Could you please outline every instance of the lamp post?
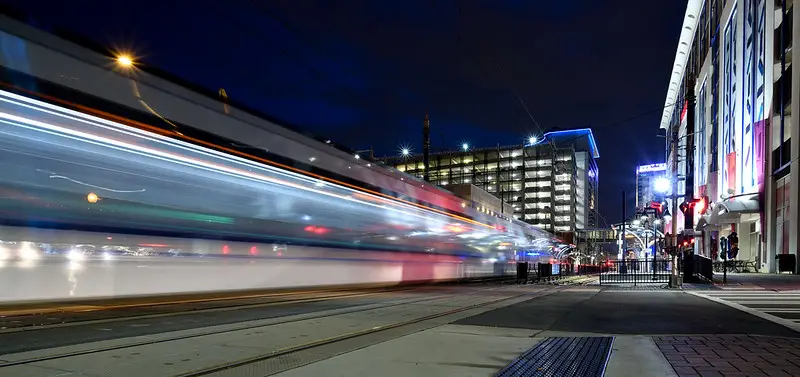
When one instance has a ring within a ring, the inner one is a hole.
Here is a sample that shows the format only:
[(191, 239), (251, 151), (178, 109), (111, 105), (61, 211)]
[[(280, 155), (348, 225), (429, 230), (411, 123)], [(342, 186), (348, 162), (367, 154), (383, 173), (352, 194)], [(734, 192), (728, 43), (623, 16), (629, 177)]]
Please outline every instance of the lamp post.
[(653, 263), (652, 267), (653, 271), (653, 280), (657, 279), (656, 278), (656, 268), (657, 264), (656, 261), (656, 257), (658, 246), (657, 239), (658, 241), (657, 232), (657, 225), (661, 224), (661, 219), (654, 219), (653, 222), (654, 241), (653, 252)]

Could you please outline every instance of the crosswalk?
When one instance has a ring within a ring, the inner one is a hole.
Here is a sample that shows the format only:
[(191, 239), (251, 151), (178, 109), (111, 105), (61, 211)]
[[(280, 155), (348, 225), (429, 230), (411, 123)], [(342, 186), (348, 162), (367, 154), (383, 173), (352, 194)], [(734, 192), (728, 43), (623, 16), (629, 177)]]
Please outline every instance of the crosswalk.
[(788, 321), (800, 325), (800, 291), (787, 291), (779, 292), (760, 289), (762, 290), (737, 290), (705, 291), (695, 295), (706, 297), (716, 301), (722, 301), (740, 306)]

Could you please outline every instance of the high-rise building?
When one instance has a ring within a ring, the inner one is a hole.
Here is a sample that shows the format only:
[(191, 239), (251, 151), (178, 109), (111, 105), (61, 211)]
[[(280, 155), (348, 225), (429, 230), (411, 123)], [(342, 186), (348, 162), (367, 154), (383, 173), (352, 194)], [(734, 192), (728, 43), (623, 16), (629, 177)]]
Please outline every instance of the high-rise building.
[[(460, 150), (430, 152), (428, 173), (430, 182), (445, 188), (455, 185), (472, 184), (511, 205), (513, 213), (504, 213), (505, 216), (511, 216), (547, 230), (562, 234), (580, 229), (597, 227), (599, 222), (598, 205), (598, 168), (595, 160), (599, 155), (594, 137), (590, 129), (550, 131), (540, 138), (531, 138), (527, 143), (519, 145), (473, 148), (467, 144), (462, 145)], [(380, 159), (385, 163), (407, 173), (420, 177), (424, 176), (424, 155), (408, 154)]]
[(636, 207), (637, 211), (641, 211), (644, 208), (649, 206), (651, 202), (655, 200), (655, 185), (658, 179), (665, 177), (666, 167), (666, 163), (660, 163), (658, 164), (654, 164), (638, 166), (636, 170)]
[[(800, 17), (791, 0), (689, 0), (673, 65), (660, 126), (668, 132), (667, 173), (680, 198), (676, 204), (668, 202), (673, 221), (664, 227), (667, 234), (675, 231), (704, 232), (695, 245), (695, 253), (721, 260), (720, 241), (736, 232), (738, 253), (731, 253), (730, 257), (755, 263), (759, 271), (779, 272), (779, 255), (798, 253), (800, 193), (798, 194), (800, 175), (800, 119), (797, 115), (800, 95), (800, 70), (794, 68), (792, 62), (800, 58), (800, 50), (793, 48), (793, 39), (800, 39)], [(684, 215), (678, 207), (683, 201), (695, 201), (700, 204)]]

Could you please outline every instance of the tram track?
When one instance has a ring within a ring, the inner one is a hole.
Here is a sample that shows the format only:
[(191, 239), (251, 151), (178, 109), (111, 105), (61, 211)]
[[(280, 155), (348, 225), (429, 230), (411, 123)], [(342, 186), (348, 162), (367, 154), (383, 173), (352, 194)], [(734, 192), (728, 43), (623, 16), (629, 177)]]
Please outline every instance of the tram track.
[[(208, 336), (225, 334), (237, 331), (248, 330), (309, 320), (321, 319), (372, 310), (389, 308), (415, 304), (419, 304), (452, 297), (452, 292), (423, 298), (394, 300), (384, 303), (361, 305), (351, 308), (333, 309), (334, 313), (328, 313), (324, 311), (320, 313), (310, 313), (292, 316), (285, 318), (278, 317), (273, 319), (249, 321), (248, 322), (258, 322), (271, 321), (267, 324), (261, 323), (252, 324), (248, 323), (220, 325), (216, 328), (202, 329), (196, 329), (190, 334), (181, 334), (173, 336), (163, 336), (157, 339), (139, 340), (111, 346), (104, 346), (68, 352), (58, 352), (38, 357), (25, 358), (18, 360), (10, 360), (8, 356), (13, 354), (0, 355), (0, 370), (10, 367), (79, 356), (96, 354), (104, 352), (120, 350), (163, 343), (179, 341)], [(36, 352), (47, 352), (46, 348), (41, 350), (27, 351), (23, 353)], [(490, 291), (497, 288), (475, 290), (479, 292)], [(376, 292), (371, 295), (389, 292)], [(321, 301), (325, 299), (318, 298), (313, 300)], [(404, 290), (409, 290), (414, 288), (405, 288)]]
[[(364, 297), (413, 290), (413, 288), (400, 288), (396, 289), (386, 289), (378, 291), (357, 292), (333, 294), (303, 298), (296, 298), (279, 299), (266, 302), (243, 304), (224, 305), (207, 308), (199, 308), (188, 310), (163, 312), (148, 314), (130, 314), (120, 313), (121, 315), (97, 319), (76, 319), (65, 321), (61, 323), (43, 324), (30, 324), (10, 328), (0, 329), (0, 335), (18, 332), (31, 331), (38, 331), (57, 328), (81, 326), (160, 318), (165, 318), (190, 314), (212, 313), (230, 311), (294, 304), (310, 303), (340, 299)], [(130, 306), (130, 308), (151, 308), (156, 306)], [(158, 306), (171, 305), (180, 305), (180, 303), (158, 304)], [(274, 296), (264, 296), (268, 299)]]
[[(562, 290), (564, 288), (554, 288), (546, 290), (539, 290), (534, 293), (528, 292), (456, 308), (437, 313), (362, 330), (331, 337), (303, 344), (282, 348), (266, 354), (195, 370), (176, 375), (180, 377), (195, 377), (217, 375), (227, 372), (235, 376), (240, 369), (250, 367), (260, 363), (267, 363), (289, 355), (339, 343), (372, 335), (415, 325), (445, 317), (505, 302), (523, 298), (535, 298), (545, 296)], [(273, 373), (261, 373), (258, 375), (269, 375)], [(292, 369), (297, 366), (285, 369)]]
[[(87, 325), (104, 324), (119, 322), (161, 318), (191, 314), (212, 313), (284, 305), (308, 303), (332, 300), (363, 297), (401, 292), (416, 291), (422, 289), (453, 285), (471, 285), (503, 282), (509, 278), (494, 278), (475, 279), (430, 286), (418, 285), (386, 286), (359, 288), (342, 288), (287, 292), (270, 292), (251, 294), (223, 296), (216, 295), (168, 301), (163, 297), (154, 297), (152, 301), (134, 303), (105, 305), (94, 303), (65, 303), (60, 306), (27, 308), (19, 310), (7, 307), (0, 309), (0, 335), (11, 333)], [(106, 317), (90, 318), (97, 313), (108, 313)], [(252, 301), (254, 300), (268, 300), (270, 301), (237, 303), (234, 301)], [(78, 316), (75, 318), (65, 318), (64, 315)], [(134, 311), (149, 311), (145, 315)], [(186, 307), (186, 305), (199, 305), (200, 307)]]

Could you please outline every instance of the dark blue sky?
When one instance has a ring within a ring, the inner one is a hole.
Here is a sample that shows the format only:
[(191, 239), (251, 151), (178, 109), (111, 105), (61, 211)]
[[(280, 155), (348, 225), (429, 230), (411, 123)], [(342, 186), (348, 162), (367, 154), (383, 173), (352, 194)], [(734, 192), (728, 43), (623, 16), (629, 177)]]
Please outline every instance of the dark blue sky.
[(432, 148), (457, 148), (463, 140), (477, 146), (520, 143), (529, 133), (541, 134), (517, 98), (518, 93), (543, 129), (593, 127), (600, 154), (600, 210), (609, 221), (620, 221), (620, 192), (626, 189), (632, 207), (636, 165), (663, 161), (665, 140), (656, 135), (686, 3), (682, 1), (591, 0), (501, 0), (482, 1), (390, 0), (168, 1), (111, 2), (96, 0), (42, 2), (13, 0), (6, 2), (49, 25), (58, 25), (112, 47), (130, 49), (145, 62), (212, 89), (225, 88), (229, 96), (317, 134), (361, 150), (373, 145), (378, 155), (396, 154), (401, 143), (421, 151), (421, 120), (426, 109), (432, 117)]

